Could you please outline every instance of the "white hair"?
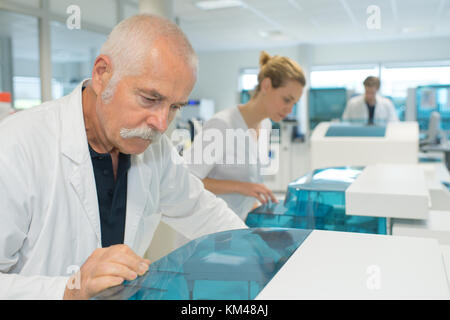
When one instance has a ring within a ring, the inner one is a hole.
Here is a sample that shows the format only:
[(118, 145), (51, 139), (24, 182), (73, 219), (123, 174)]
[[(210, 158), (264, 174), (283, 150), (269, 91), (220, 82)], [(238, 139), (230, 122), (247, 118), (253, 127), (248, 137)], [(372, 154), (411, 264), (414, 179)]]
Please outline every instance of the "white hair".
[(162, 37), (171, 39), (173, 44), (171, 52), (179, 56), (192, 66), (196, 73), (198, 68), (198, 59), (196, 54), (189, 41), (181, 29), (173, 22), (165, 18), (156, 15), (146, 14), (140, 14), (128, 18), (120, 22), (112, 31), (109, 35), (107, 40), (100, 49), (100, 54), (106, 55), (111, 58), (113, 69), (113, 75), (109, 83), (102, 96), (106, 100), (110, 99), (114, 93), (116, 85), (123, 76), (128, 75), (138, 75), (141, 71), (141, 67), (151, 48), (154, 41)]

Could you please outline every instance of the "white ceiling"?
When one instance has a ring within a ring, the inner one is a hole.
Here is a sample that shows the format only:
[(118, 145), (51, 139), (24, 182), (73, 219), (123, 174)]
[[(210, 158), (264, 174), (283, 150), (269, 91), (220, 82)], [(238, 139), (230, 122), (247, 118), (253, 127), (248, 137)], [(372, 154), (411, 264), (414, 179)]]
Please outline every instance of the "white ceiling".
[[(249, 7), (221, 9), (214, 11), (202, 11), (195, 6), (196, 0), (175, 0), (175, 14), (180, 18), (180, 25), (190, 38), (197, 50), (222, 50), (255, 47), (280, 46), (307, 43), (314, 44), (348, 42), (357, 42), (445, 36), (450, 36), (450, 6), (448, 0), (306, 0), (246, 0), (242, 1)], [(366, 24), (371, 15), (365, 12), (370, 5), (379, 6), (381, 27), (379, 30), (369, 30)], [(267, 39), (260, 36), (261, 31), (281, 31), (282, 35), (275, 39)]]
[[(450, 36), (450, 0), (294, 0), (243, 0), (247, 7), (230, 8), (211, 11), (203, 11), (195, 6), (196, 0), (174, 0), (174, 9), (180, 25), (186, 33), (197, 51), (224, 50), (289, 46), (300, 44), (314, 44), (360, 42)], [(104, 40), (106, 36), (87, 31), (70, 31), (63, 25), (54, 23), (52, 27), (52, 52), (56, 61), (85, 61), (91, 58), (93, 49), (98, 48)], [(12, 35), (15, 56), (38, 59), (38, 49), (37, 18), (0, 11), (0, 34)], [(369, 30), (366, 25), (369, 15), (366, 11), (371, 4), (380, 7), (381, 28), (377, 30)], [(138, 12), (138, 0), (121, 0), (127, 7), (127, 15)], [(82, 11), (99, 11), (87, 8), (89, 1), (72, 0), (71, 4), (83, 3)], [(263, 38), (259, 33), (276, 31), (280, 34), (274, 38)], [(116, 8), (106, 7), (101, 16), (117, 14)], [(116, 0), (102, 0), (114, 2)]]

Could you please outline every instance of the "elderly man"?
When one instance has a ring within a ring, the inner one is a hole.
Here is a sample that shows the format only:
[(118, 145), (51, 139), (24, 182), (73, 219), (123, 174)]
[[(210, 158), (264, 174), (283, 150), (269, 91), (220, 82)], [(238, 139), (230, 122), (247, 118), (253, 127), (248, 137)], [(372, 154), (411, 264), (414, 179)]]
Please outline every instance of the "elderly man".
[[(80, 84), (70, 95), (9, 117), (0, 126), (0, 298), (79, 299), (90, 298), (105, 289), (133, 279), (146, 272), (150, 262), (141, 257), (150, 244), (155, 229), (161, 219), (189, 238), (229, 229), (246, 228), (238, 216), (222, 201), (204, 189), (201, 181), (190, 174), (163, 133), (179, 108), (185, 104), (196, 80), (197, 62), (195, 54), (187, 39), (178, 27), (166, 19), (149, 15), (139, 15), (126, 19), (114, 28), (94, 64), (92, 78)], [(81, 266), (75, 277), (69, 277), (77, 267)]]
[(388, 99), (379, 95), (378, 92), (380, 88), (380, 81), (378, 77), (370, 76), (364, 80), (365, 94), (351, 98), (348, 102), (343, 114), (342, 119), (345, 121), (362, 121), (370, 124), (374, 124), (380, 122), (398, 121), (398, 117), (393, 103)]

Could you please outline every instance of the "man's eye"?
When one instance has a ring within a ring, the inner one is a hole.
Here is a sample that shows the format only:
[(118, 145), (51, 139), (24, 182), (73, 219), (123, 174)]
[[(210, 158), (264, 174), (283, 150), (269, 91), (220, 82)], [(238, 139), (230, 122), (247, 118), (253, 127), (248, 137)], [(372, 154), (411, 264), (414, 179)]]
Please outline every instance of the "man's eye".
[(145, 100), (149, 102), (156, 102), (157, 100), (158, 99), (144, 97)]
[(147, 96), (140, 96), (140, 98), (143, 104), (149, 104), (158, 102), (158, 99), (146, 97)]
[(177, 105), (173, 105), (170, 107), (174, 110), (180, 110), (181, 108), (181, 106)]

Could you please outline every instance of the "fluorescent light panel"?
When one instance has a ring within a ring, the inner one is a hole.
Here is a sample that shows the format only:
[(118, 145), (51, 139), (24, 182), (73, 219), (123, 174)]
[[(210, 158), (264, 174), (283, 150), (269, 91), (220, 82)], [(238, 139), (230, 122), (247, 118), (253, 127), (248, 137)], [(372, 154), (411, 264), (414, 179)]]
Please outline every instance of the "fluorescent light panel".
[(199, 8), (203, 10), (211, 10), (228, 8), (235, 7), (242, 7), (245, 5), (239, 0), (210, 0), (206, 1), (199, 1), (194, 4)]

